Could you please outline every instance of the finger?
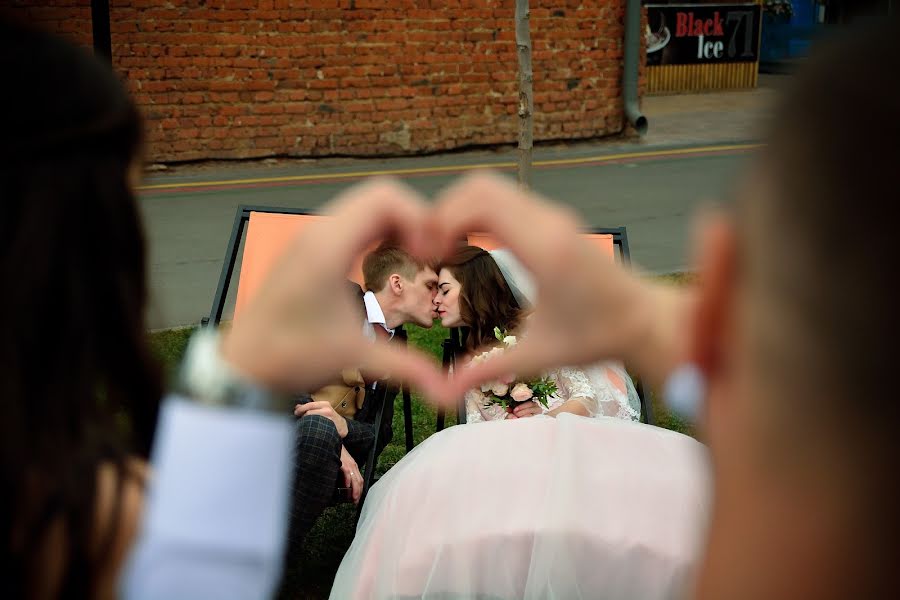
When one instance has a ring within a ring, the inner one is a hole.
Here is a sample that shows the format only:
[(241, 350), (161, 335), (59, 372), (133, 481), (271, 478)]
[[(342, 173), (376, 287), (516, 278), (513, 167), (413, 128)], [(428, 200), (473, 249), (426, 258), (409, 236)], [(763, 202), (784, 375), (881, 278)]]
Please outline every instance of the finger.
[[(385, 178), (377, 178), (355, 185), (335, 199), (323, 212), (335, 218), (324, 221), (311, 233), (309, 246), (320, 250), (316, 255), (317, 262), (321, 261), (322, 269), (330, 271), (335, 267), (340, 267), (337, 272), (343, 275), (349, 268), (353, 260), (373, 242), (388, 237), (394, 237), (413, 254), (422, 255), (427, 252), (426, 226), (428, 219), (428, 209), (422, 198), (412, 189), (398, 181)], [(328, 252), (323, 254), (320, 247), (328, 247)]]
[[(504, 246), (509, 247), (525, 265), (538, 274), (546, 272), (550, 265), (567, 264), (569, 247), (577, 243), (580, 226), (578, 220), (569, 209), (554, 205), (534, 194), (523, 192), (512, 181), (494, 174), (483, 172), (468, 176), (448, 188), (440, 195), (431, 219), (432, 237), (438, 241), (440, 250), (445, 254), (451, 252), (458, 240), (473, 231), (490, 233)], [(534, 231), (542, 232), (537, 242)]]
[(352, 469), (346, 468), (342, 468), (342, 472), (344, 480), (344, 487), (348, 488), (352, 488), (353, 482)]
[(337, 428), (337, 423), (334, 417), (334, 414), (332, 410), (317, 409), (306, 412), (303, 416), (322, 416), (332, 421)]
[(440, 403), (445, 400), (447, 394), (446, 385), (446, 377), (434, 359), (425, 355), (418, 350), (404, 348), (379, 340), (374, 343), (361, 345), (363, 353), (360, 359), (360, 368), (364, 371), (386, 373), (394, 380), (407, 383), (416, 388), (429, 400)]
[(397, 182), (385, 179), (377, 179), (358, 184), (342, 194), (326, 207), (324, 213), (333, 218), (321, 219), (304, 228), (270, 272), (250, 306), (266, 304), (265, 298), (296, 300), (287, 290), (314, 285), (319, 294), (330, 298), (334, 297), (334, 289), (343, 283), (354, 259), (374, 242), (387, 237), (395, 237), (414, 254), (424, 253), (426, 244), (424, 238), (428, 217), (427, 206), (411, 189)]
[(523, 404), (515, 407), (514, 412), (517, 416), (521, 416), (531, 414), (533, 411), (533, 403)]
[(353, 483), (351, 487), (352, 496), (354, 504), (358, 503), (361, 496), (362, 488), (362, 479), (358, 473), (354, 472)]
[(329, 402), (321, 401), (315, 401), (302, 404), (298, 404), (295, 408), (293, 413), (297, 416), (302, 416), (308, 413), (313, 410), (322, 409), (326, 406), (330, 406)]

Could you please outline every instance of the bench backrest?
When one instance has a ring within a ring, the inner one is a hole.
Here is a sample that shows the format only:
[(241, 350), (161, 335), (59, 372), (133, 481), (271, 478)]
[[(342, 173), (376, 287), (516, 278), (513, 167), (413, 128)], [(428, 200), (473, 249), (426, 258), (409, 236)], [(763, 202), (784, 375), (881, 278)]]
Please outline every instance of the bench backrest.
[[(304, 228), (315, 222), (329, 217), (311, 214), (286, 214), (250, 211), (249, 216), (235, 306), (236, 318), (262, 283), (279, 258), (285, 253), (291, 243)], [(348, 275), (349, 279), (363, 287), (362, 267), (363, 253), (356, 260)]]

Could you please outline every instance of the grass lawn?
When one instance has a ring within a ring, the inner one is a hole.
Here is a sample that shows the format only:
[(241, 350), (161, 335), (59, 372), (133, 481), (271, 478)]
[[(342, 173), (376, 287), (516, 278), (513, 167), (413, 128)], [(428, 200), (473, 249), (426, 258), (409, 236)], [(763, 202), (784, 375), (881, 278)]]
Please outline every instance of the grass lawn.
[[(327, 509), (307, 538), (304, 559), (309, 575), (308, 584), (302, 589), (297, 589), (294, 598), (327, 598), (337, 568), (354, 535), (354, 507), (348, 504)], [(172, 372), (180, 359), (193, 329), (184, 329), (151, 333), (151, 342), (158, 356), (164, 361), (168, 373)], [(395, 402), (392, 442), (385, 448), (380, 457), (377, 469), (382, 474), (401, 459), (405, 453), (404, 434), (402, 415), (402, 398), (398, 395)], [(414, 440), (417, 445), (435, 431), (436, 411), (419, 397), (412, 394)], [(441, 359), (441, 341), (448, 337), (447, 330), (438, 325), (429, 330), (412, 326), (408, 327), (409, 343)], [(652, 400), (658, 426), (692, 435), (693, 431), (689, 425), (670, 413), (654, 396)], [(673, 275), (663, 278), (676, 283), (684, 283), (693, 279), (689, 276)], [(447, 426), (455, 424), (455, 415), (447, 415)]]

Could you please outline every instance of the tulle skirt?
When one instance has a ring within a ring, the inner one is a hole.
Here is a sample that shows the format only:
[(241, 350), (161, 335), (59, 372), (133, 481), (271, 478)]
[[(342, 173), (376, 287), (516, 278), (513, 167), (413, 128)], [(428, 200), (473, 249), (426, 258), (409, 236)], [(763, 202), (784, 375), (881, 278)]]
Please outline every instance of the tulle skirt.
[(609, 418), (594, 419), (563, 415), (454, 426), (427, 439), (396, 465), (371, 489), (353, 542), (337, 573), (330, 598), (343, 600), (369, 598), (531, 598), (647, 600), (680, 597), (688, 583), (703, 539), (710, 501), (707, 449), (689, 437), (650, 426)]

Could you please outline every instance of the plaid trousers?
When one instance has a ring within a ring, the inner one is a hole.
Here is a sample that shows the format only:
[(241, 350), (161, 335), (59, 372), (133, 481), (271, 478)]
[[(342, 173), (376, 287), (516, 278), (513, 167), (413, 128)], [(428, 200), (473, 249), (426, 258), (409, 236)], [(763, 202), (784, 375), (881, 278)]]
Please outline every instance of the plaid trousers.
[(285, 575), (283, 587), (298, 576), (303, 541), (324, 509), (334, 501), (340, 501), (336, 496), (336, 488), (345, 486), (341, 471), (340, 454), (342, 444), (362, 469), (374, 442), (374, 425), (348, 419), (348, 435), (341, 439), (333, 422), (326, 417), (319, 415), (307, 415), (296, 420), (296, 441), (294, 461), (295, 469), (289, 531), (284, 568)]

